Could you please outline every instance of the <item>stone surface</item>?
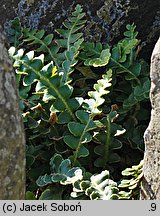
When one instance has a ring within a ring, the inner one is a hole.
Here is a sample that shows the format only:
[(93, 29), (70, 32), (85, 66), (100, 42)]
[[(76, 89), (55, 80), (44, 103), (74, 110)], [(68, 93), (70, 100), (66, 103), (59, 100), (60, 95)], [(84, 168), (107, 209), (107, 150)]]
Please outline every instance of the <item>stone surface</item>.
[(144, 175), (144, 179), (142, 185), (141, 195), (141, 199), (156, 199), (160, 200), (160, 37), (154, 49), (151, 60), (151, 69), (150, 73), (151, 81), (150, 98), (152, 107), (151, 115), (151, 119), (148, 127), (144, 135), (145, 145), (144, 165), (143, 167)]
[(0, 15), (0, 23), (7, 28), (8, 22), (16, 16), (20, 17), (21, 20), (24, 26), (34, 28), (42, 28), (47, 29), (49, 32), (53, 32), (54, 29), (58, 27), (59, 28), (61, 24), (70, 14), (73, 9), (77, 3), (82, 5), (86, 13), (88, 22), (86, 27), (84, 31), (86, 39), (92, 41), (113, 41), (113, 43), (119, 39), (121, 35), (125, 28), (126, 24), (134, 22), (137, 26), (137, 30), (139, 31), (139, 37), (146, 45), (145, 51), (142, 54), (143, 57), (150, 59), (151, 54), (153, 47), (157, 40), (160, 34), (160, 1), (154, 0), (146, 0), (142, 1), (136, 0), (98, 0), (100, 1), (90, 0), (87, 1), (83, 0), (6, 0), (1, 0)]
[(19, 111), (19, 106), (17, 90), (16, 82), (15, 77), (15, 72), (13, 71), (6, 47), (5, 41), (4, 37), (2, 33), (2, 29), (0, 26), (0, 187), (1, 185), (0, 192), (0, 200), (24, 199), (25, 185), (25, 145), (23, 129), (21, 118)]

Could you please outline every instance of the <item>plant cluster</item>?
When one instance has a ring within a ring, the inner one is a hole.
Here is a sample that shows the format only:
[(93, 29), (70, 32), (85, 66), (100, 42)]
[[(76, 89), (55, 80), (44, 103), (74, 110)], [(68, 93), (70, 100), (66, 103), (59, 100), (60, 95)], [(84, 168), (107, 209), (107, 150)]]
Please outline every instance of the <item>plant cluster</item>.
[(96, 43), (89, 43), (84, 41), (82, 30), (86, 23), (85, 16), (80, 5), (77, 5), (71, 17), (63, 23), (63, 28), (56, 30), (55, 34), (46, 34), (45, 30), (27, 29), (22, 27), (17, 17), (12, 21), (8, 35), (11, 46), (9, 53), (13, 61), (13, 65), (16, 71), (17, 81), (19, 89), (20, 107), (24, 121), (26, 137), (26, 156), (27, 166), (26, 199), (88, 199), (95, 200), (100, 199), (104, 200), (115, 199), (130, 199), (137, 198), (142, 175), (142, 164), (128, 168), (126, 168), (142, 161), (144, 151), (143, 134), (149, 120), (149, 93), (150, 85), (148, 64), (143, 60), (138, 58), (140, 44), (134, 24), (126, 26), (127, 30), (124, 33), (124, 38), (113, 47), (108, 44)]

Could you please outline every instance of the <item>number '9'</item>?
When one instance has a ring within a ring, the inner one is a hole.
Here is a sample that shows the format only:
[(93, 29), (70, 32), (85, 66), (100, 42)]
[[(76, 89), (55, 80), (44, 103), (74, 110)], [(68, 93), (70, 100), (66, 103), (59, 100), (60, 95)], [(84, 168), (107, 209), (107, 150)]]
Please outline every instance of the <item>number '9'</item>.
[(151, 203), (151, 211), (155, 211), (156, 209), (156, 203)]

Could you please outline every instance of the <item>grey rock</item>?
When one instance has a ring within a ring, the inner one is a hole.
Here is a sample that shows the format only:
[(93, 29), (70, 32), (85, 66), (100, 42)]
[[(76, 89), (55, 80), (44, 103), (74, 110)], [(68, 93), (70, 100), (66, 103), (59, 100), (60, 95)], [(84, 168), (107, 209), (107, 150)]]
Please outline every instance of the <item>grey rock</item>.
[(151, 62), (151, 67), (150, 74), (151, 82), (150, 97), (152, 108), (151, 113), (151, 117), (149, 125), (144, 135), (145, 146), (144, 165), (143, 164), (144, 179), (142, 183), (141, 198), (142, 199), (160, 199), (160, 37), (158, 41), (156, 44), (152, 55)]
[(11, 61), (9, 58), (8, 53), (6, 47), (5, 38), (2, 33), (2, 29), (0, 26), (0, 187), (1, 185), (0, 194), (0, 200), (4, 200), (25, 199), (25, 142), (22, 121), (19, 109), (18, 95), (16, 81), (15, 77), (15, 73), (12, 67)]

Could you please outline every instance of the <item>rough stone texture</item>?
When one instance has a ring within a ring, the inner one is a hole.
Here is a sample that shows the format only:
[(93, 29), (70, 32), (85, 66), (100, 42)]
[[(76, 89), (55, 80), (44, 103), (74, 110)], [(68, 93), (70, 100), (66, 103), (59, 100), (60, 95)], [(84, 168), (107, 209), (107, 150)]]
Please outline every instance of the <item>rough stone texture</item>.
[(88, 22), (86, 27), (84, 31), (86, 39), (92, 41), (112, 41), (113, 43), (117, 41), (124, 30), (127, 23), (135, 23), (139, 32), (139, 38), (147, 45), (144, 52), (142, 50), (142, 56), (149, 59), (154, 45), (158, 39), (160, 32), (160, 0), (145, 0), (141, 1), (137, 0), (98, 0), (100, 1), (92, 0), (24, 0), (1, 0), (0, 15), (0, 23), (7, 28), (8, 21), (12, 19), (16, 16), (20, 17), (21, 20), (24, 26), (35, 28), (42, 28), (46, 29), (50, 32), (53, 32), (54, 29), (58, 27), (59, 28), (62, 22), (71, 12), (77, 3), (82, 5), (86, 13)]
[(23, 130), (21, 118), (19, 111), (19, 107), (17, 89), (15, 77), (15, 74), (11, 65), (11, 62), (8, 56), (4, 37), (2, 34), (2, 29), (0, 26), (0, 187), (0, 199), (12, 200), (15, 199), (24, 199), (25, 183), (25, 146)]
[(142, 184), (141, 197), (141, 199), (156, 199), (160, 200), (160, 37), (154, 49), (151, 60), (151, 72), (150, 70), (151, 84), (150, 97), (152, 108), (151, 115), (151, 119), (148, 127), (146, 131), (144, 136), (145, 144), (146, 150), (145, 148), (144, 163), (143, 169), (144, 171), (144, 180)]

